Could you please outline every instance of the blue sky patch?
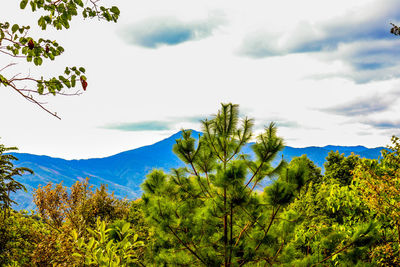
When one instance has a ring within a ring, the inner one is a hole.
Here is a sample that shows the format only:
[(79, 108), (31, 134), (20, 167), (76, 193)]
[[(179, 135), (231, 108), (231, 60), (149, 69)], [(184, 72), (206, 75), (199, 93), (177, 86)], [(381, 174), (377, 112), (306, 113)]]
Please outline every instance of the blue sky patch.
[(221, 20), (211, 19), (202, 21), (184, 22), (172, 17), (162, 17), (160, 18), (152, 18), (137, 23), (129, 27), (127, 27), (123, 33), (123, 38), (129, 43), (148, 48), (157, 48), (163, 45), (177, 45), (188, 41), (202, 39), (211, 35), (214, 29), (215, 29), (221, 24)]

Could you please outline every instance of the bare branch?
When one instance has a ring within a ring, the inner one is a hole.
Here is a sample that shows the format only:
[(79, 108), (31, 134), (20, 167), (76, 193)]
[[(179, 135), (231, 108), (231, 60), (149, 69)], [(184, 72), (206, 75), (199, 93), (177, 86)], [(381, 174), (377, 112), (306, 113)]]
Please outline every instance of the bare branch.
[(1, 69), (0, 68), (0, 72), (3, 71), (8, 68), (17, 64), (18, 63), (10, 63), (4, 67)]
[(57, 114), (56, 112), (53, 112), (49, 110), (45, 107), (42, 105), (44, 104), (39, 102), (31, 96), (26, 94), (25, 94), (18, 89), (15, 85), (11, 84), (8, 85), (12, 88), (22, 96), (29, 101), (39, 106), (39, 107), (53, 116), (61, 120), (61, 119)]
[[(56, 118), (61, 119), (56, 112), (51, 111), (44, 106), (44, 105), (48, 103), (41, 102), (37, 99), (31, 95), (34, 94), (42, 96), (53, 95), (74, 96), (83, 94), (78, 90), (74, 92), (69, 93), (62, 91), (57, 91), (53, 92), (39, 93), (38, 90), (30, 89), (26, 87), (26, 83), (23, 87), (17, 85), (18, 82), (25, 82), (41, 83), (42, 81), (32, 78), (28, 75), (24, 77), (19, 77), (22, 73), (17, 73), (13, 77), (2, 82), (5, 86), (9, 86), (28, 101), (37, 105), (42, 109)], [(16, 65), (16, 63), (11, 63), (0, 69), (1, 72), (8, 68), (12, 66)]]

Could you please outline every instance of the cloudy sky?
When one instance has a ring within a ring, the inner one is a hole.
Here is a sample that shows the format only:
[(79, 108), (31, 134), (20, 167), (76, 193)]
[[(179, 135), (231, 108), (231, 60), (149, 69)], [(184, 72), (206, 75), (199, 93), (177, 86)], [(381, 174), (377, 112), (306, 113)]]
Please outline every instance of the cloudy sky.
[[(184, 128), (200, 129), (199, 121), (216, 112), (221, 103), (233, 102), (240, 105), (241, 115), (255, 118), (255, 130), (259, 132), (271, 121), (277, 122), (280, 134), (289, 146), (360, 145), (374, 147), (389, 144), (391, 135), (400, 135), (400, 38), (390, 34), (391, 23), (400, 22), (400, 2), (393, 0), (348, 0), (323, 1), (319, 0), (283, 1), (161, 0), (107, 0), (105, 4), (118, 5), (121, 11), (119, 23), (108, 23), (95, 20), (75, 19), (69, 30), (32, 30), (31, 35), (57, 40), (67, 51), (55, 61), (46, 63), (40, 68), (20, 63), (9, 72), (46, 76), (57, 75), (67, 66), (84, 66), (87, 70), (89, 88), (83, 95), (74, 97), (53, 97), (46, 99), (48, 108), (57, 112), (62, 120), (56, 119), (25, 100), (8, 88), (0, 87), (0, 141), (9, 146), (18, 146), (21, 152), (50, 155), (69, 159), (76, 158), (102, 157), (156, 142)], [(19, 0), (2, 0), (1, 20), (15, 23), (36, 25), (39, 14), (19, 9)], [(0, 68), (16, 59), (0, 56)]]

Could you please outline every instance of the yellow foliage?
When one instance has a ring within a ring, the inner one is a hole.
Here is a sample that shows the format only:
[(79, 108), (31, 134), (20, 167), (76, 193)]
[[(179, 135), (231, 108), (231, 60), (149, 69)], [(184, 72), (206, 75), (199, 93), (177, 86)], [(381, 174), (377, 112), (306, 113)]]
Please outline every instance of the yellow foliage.
[(95, 189), (89, 185), (89, 179), (82, 181), (78, 181), (74, 184), (69, 189), (60, 183), (55, 185), (50, 183), (35, 190), (34, 195), (34, 201), (37, 206), (38, 212), (40, 216), (48, 226), (49, 232), (41, 235), (37, 247), (33, 252), (32, 259), (33, 266), (77, 266), (81, 265), (77, 258), (71, 257), (72, 253), (79, 252), (74, 238), (72, 233), (76, 233), (81, 237), (88, 236), (87, 229), (93, 228), (96, 224), (97, 219), (105, 222), (109, 222), (119, 219), (124, 219), (128, 216), (130, 205), (128, 201), (115, 198), (113, 194), (109, 194), (106, 186), (103, 185), (99, 188)]
[(93, 190), (93, 186), (89, 186), (89, 179), (82, 181), (77, 181), (70, 189), (70, 193), (61, 183), (54, 186), (50, 183), (35, 190), (34, 195), (34, 201), (38, 208), (39, 215), (55, 228), (67, 227), (76, 230), (80, 235), (83, 234), (86, 228), (94, 226), (97, 218), (106, 221), (111, 221), (120, 218), (126, 218), (129, 211), (129, 205), (128, 201), (116, 199), (113, 193), (109, 194), (105, 185), (101, 185), (101, 187)]

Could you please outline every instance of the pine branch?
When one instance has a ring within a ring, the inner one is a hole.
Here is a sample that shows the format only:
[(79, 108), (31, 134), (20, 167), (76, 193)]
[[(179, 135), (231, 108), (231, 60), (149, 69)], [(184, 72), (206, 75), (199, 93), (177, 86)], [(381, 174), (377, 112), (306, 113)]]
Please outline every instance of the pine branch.
[(207, 266), (207, 264), (202, 258), (198, 256), (196, 252), (192, 250), (189, 246), (180, 239), (178, 235), (174, 232), (172, 228), (168, 225), (167, 227), (184, 247), (188, 249), (192, 254), (206, 266)]
[(230, 247), (229, 264), (231, 264), (232, 255), (233, 251), (233, 245), (232, 247), (233, 243), (233, 204), (234, 203), (230, 202), (230, 243), (229, 241)]
[(345, 246), (341, 249), (333, 253), (319, 262), (315, 264), (314, 263), (311, 267), (317, 266), (317, 265), (322, 263), (329, 259), (335, 255), (345, 250), (354, 244), (354, 242), (351, 242), (351, 243)]
[[(281, 206), (279, 205), (275, 212), (274, 213), (274, 208), (273, 211), (272, 215), (270, 221), (270, 222), (267, 229), (264, 234), (264, 237), (262, 238), (266, 238), (265, 237), (268, 233), (277, 214)], [(257, 251), (262, 243), (262, 239), (254, 250)]]

